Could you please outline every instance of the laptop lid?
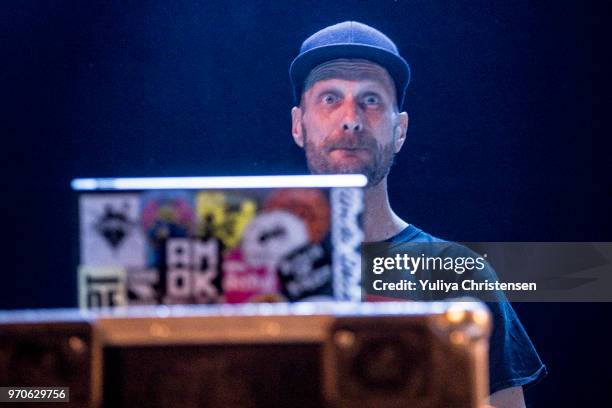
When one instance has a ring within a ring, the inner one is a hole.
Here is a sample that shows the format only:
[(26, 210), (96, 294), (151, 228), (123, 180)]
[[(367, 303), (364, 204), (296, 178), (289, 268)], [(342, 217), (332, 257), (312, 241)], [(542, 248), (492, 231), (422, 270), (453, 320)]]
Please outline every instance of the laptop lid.
[(74, 179), (71, 186), (78, 194), (79, 228), (79, 253), (77, 265), (79, 306), (85, 308), (137, 305), (233, 303), (322, 300), (360, 301), (360, 245), (363, 239), (361, 216), (363, 209), (363, 188), (367, 181), (363, 175), (308, 175), (289, 176)]

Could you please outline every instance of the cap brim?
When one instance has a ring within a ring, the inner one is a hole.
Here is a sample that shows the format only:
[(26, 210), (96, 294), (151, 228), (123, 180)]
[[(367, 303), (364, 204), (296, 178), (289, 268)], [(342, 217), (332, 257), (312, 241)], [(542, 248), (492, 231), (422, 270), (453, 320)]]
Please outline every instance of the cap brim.
[(400, 56), (392, 53), (384, 49), (373, 46), (353, 43), (347, 43), (345, 44), (337, 44), (313, 48), (301, 54), (295, 58), (290, 67), (290, 78), (293, 85), (295, 101), (298, 105), (302, 92), (302, 88), (307, 77), (311, 70), (322, 63), (335, 59), (344, 58), (355, 58), (368, 60), (378, 64), (385, 68), (395, 82), (398, 106), (401, 107), (405, 90), (410, 80), (410, 71), (408, 63)]

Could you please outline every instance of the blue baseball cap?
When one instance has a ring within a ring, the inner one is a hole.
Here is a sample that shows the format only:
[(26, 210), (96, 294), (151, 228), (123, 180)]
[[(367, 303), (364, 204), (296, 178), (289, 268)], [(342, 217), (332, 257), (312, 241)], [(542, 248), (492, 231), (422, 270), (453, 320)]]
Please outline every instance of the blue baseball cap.
[(346, 21), (325, 28), (317, 32), (305, 40), (300, 49), (300, 53), (292, 62), (289, 71), (294, 93), (296, 105), (299, 104), (303, 90), (304, 82), (312, 69), (323, 63), (334, 59), (347, 58), (364, 59), (375, 63), (385, 68), (394, 81), (398, 106), (401, 110), (406, 89), (410, 80), (410, 69), (408, 64), (400, 54), (395, 44), (383, 33), (365, 24), (353, 21)]

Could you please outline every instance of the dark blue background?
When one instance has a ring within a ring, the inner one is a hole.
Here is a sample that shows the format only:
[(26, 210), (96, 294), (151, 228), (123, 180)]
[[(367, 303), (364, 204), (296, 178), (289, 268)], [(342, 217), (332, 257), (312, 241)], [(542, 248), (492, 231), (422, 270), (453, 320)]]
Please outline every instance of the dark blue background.
[[(437, 236), (456, 241), (611, 241), (609, 119), (609, 9), (597, 3), (538, 1), (485, 1), (455, 2), (410, 1), (348, 2), (246, 2), (182, 1), (24, 2), (3, 3), (0, 19), (3, 166), (1, 211), (4, 221), (4, 248), (0, 308), (62, 307), (75, 305), (76, 284), (73, 268), (75, 202), (68, 185), (74, 177), (163, 176), (305, 173), (303, 154), (291, 141), (289, 111), (292, 105), (287, 69), (302, 40), (321, 27), (353, 18), (378, 28), (393, 38), (412, 67), (413, 79), (407, 94), (407, 110), (411, 118), (407, 141), (390, 176), (391, 201), (402, 218)], [(609, 353), (604, 333), (612, 307), (607, 304), (522, 304), (515, 307), (550, 370), (549, 378), (528, 392), (529, 400), (539, 406), (601, 406), (609, 391)]]

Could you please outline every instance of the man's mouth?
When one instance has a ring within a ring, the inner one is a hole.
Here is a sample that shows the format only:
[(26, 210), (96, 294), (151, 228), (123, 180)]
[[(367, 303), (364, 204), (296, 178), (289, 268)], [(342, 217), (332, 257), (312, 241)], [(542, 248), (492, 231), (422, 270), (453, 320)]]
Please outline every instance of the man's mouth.
[(370, 150), (366, 148), (362, 147), (337, 147), (330, 150), (329, 155), (332, 158), (336, 160), (353, 159), (365, 160), (369, 156)]
[(352, 152), (369, 151), (369, 149), (365, 147), (335, 147), (331, 149), (330, 148), (330, 152), (337, 151)]

